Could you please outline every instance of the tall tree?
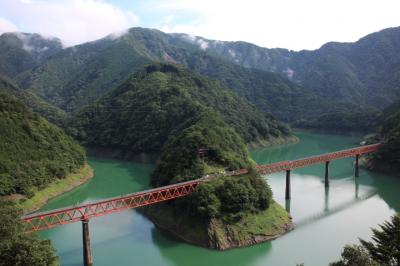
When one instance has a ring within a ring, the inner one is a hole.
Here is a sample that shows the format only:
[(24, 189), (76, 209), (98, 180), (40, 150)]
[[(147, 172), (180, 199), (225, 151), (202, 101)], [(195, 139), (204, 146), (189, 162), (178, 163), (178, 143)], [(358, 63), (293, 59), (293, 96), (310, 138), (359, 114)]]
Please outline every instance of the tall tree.
[(380, 225), (380, 229), (372, 229), (373, 233), (372, 239), (373, 241), (371, 242), (360, 239), (362, 246), (367, 250), (371, 257), (381, 265), (385, 265), (396, 266), (400, 265), (400, 216), (399, 214), (392, 217), (391, 221), (387, 221)]

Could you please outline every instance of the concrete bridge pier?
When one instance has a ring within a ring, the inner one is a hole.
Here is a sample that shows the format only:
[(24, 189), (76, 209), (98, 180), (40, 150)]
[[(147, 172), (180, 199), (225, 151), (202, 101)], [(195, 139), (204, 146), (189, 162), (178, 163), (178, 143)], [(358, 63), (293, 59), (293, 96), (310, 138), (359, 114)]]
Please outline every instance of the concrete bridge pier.
[(325, 164), (325, 187), (329, 187), (329, 167), (330, 161), (326, 161)]
[(82, 220), (82, 224), (83, 242), (83, 254), (84, 264), (85, 266), (89, 266), (93, 265), (93, 259), (91, 249), (89, 231), (89, 219), (85, 218), (83, 218)]
[(291, 170), (286, 170), (286, 186), (285, 195), (285, 199), (288, 200), (291, 198), (291, 191), (290, 178), (290, 174)]
[(357, 154), (356, 156), (355, 165), (355, 177), (359, 177), (359, 156), (361, 155)]

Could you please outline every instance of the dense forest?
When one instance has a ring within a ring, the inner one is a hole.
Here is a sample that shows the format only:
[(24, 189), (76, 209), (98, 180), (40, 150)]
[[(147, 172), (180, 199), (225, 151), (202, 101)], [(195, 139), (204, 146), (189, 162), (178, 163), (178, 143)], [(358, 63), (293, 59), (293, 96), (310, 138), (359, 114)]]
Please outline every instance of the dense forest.
[(282, 142), (286, 141), (292, 136), (289, 128), (272, 117), (262, 113), (249, 103), (234, 94), (221, 84), (198, 75), (193, 74), (179, 66), (168, 64), (151, 64), (137, 72), (123, 84), (97, 102), (85, 108), (75, 116), (71, 122), (70, 129), (71, 134), (87, 145), (108, 149), (120, 150), (126, 153), (134, 153), (143, 152), (158, 153), (170, 137), (179, 135), (182, 131), (200, 119), (205, 108), (210, 108), (222, 116), (224, 121), (229, 125), (248, 143), (264, 144)]
[(26, 234), (24, 231), (24, 227), (23, 223), (20, 219), (21, 211), (15, 205), (15, 203), (0, 198), (0, 219), (1, 223), (0, 230), (0, 266), (30, 265), (53, 266), (59, 265), (58, 258), (49, 240), (41, 240), (34, 234)]
[(400, 168), (400, 101), (393, 104), (384, 110), (382, 116), (382, 121), (379, 128), (378, 133), (367, 141), (372, 142), (380, 142), (383, 144), (378, 151), (372, 155), (372, 157), (367, 164), (368, 168), (390, 173), (398, 175)]
[(1, 92), (0, 99), (0, 195), (9, 195), (15, 193), (25, 194), (31, 196), (34, 188), (42, 188), (52, 181), (58, 178), (64, 178), (67, 174), (80, 168), (85, 163), (85, 153), (82, 147), (70, 137), (65, 134), (62, 130), (50, 123), (39, 115), (28, 110), (22, 103), (12, 96)]
[(12, 80), (6, 77), (0, 75), (0, 91), (14, 96), (33, 112), (39, 114), (45, 118), (50, 122), (55, 124), (59, 126), (63, 126), (67, 118), (67, 114), (62, 110), (54, 106), (41, 98), (35, 94), (31, 92), (20, 89)]
[[(176, 236), (196, 244), (217, 249), (224, 249), (243, 245), (259, 236), (260, 242), (266, 235), (272, 236), (283, 233), (290, 228), (290, 220), (288, 214), (272, 200), (272, 192), (266, 181), (254, 170), (255, 164), (250, 157), (244, 141), (223, 119), (221, 115), (210, 109), (206, 108), (201, 111), (198, 120), (193, 122), (181, 132), (170, 137), (166, 144), (151, 176), (151, 182), (153, 186), (163, 186), (196, 178), (212, 173), (220, 173), (221, 176), (198, 186), (193, 194), (181, 199), (151, 206), (143, 209), (142, 212), (162, 228), (166, 229)], [(230, 177), (224, 175), (225, 171), (237, 170), (243, 168), (249, 169), (249, 174)], [(260, 222), (264, 217), (266, 221)]]
[(228, 42), (208, 40), (201, 37), (192, 38), (183, 34), (177, 35), (182, 39), (194, 44), (207, 43), (207, 52), (211, 52), (246, 68), (273, 72), (286, 77), (308, 90), (325, 99), (348, 102), (364, 108), (369, 107), (374, 107), (381, 110), (396, 100), (400, 95), (399, 75), (400, 57), (398, 51), (400, 43), (400, 27), (395, 27), (382, 30), (368, 35), (353, 43), (346, 43), (330, 42), (315, 50), (292, 51), (287, 49), (277, 48), (271, 49), (260, 47), (250, 43), (242, 42)]
[[(51, 56), (43, 55), (44, 60), (36, 60), (31, 67), (19, 68), (15, 60), (9, 58), (19, 58), (23, 62), (27, 53), (20, 44), (17, 37), (10, 34), (4, 35), (0, 40), (0, 44), (13, 45), (6, 50), (3, 61), (21, 71), (12, 76), (17, 80), (20, 87), (32, 92), (67, 112), (75, 112), (85, 106), (97, 100), (125, 81), (131, 74), (145, 65), (154, 61), (170, 62), (182, 65), (195, 72), (223, 82), (226, 86), (253, 103), (261, 110), (271, 113), (278, 119), (290, 122), (311, 117), (315, 118), (321, 114), (351, 110), (359, 106), (346, 102), (328, 100), (277, 74), (256, 69), (249, 69), (227, 59), (211, 51), (201, 49), (197, 44), (193, 44), (178, 36), (164, 33), (160, 31), (140, 28), (131, 28), (128, 33), (116, 38), (110, 36), (96, 41), (60, 50), (55, 49)], [(39, 54), (40, 48), (34, 50)], [(2, 73), (8, 75), (7, 71)]]
[(383, 113), (375, 109), (366, 109), (362, 111), (344, 112), (340, 112), (322, 115), (317, 118), (308, 120), (301, 120), (294, 123), (293, 126), (298, 128), (309, 129), (324, 130), (332, 132), (354, 132), (373, 133), (377, 130), (379, 125), (383, 118), (382, 119)]

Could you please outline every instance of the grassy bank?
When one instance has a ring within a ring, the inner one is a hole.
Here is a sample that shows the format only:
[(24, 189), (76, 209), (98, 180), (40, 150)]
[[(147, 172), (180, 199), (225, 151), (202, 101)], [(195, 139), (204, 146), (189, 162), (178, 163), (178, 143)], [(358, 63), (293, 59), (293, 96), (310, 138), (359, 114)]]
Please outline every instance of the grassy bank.
[(35, 191), (33, 197), (28, 199), (23, 197), (17, 201), (18, 206), (22, 208), (25, 213), (29, 213), (39, 209), (44, 205), (51, 199), (71, 190), (80, 185), (86, 182), (93, 177), (93, 169), (86, 163), (80, 170), (75, 173), (69, 174), (66, 178), (57, 180), (49, 185), (44, 189)]

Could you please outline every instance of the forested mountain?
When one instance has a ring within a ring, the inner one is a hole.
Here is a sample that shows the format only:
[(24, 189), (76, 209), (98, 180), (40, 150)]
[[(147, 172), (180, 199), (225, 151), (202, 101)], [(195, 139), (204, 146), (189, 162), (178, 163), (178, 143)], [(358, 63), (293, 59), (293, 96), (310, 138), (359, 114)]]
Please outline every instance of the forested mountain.
[(183, 34), (177, 34), (181, 39), (205, 48), (209, 53), (214, 53), (248, 68), (254, 68), (266, 71), (272, 71), (288, 78), (320, 96), (342, 101), (343, 100), (358, 104), (380, 108), (388, 105), (395, 99), (400, 97), (400, 56), (399, 52), (400, 42), (400, 28), (390, 28), (369, 35), (353, 43), (343, 43), (331, 42), (324, 45), (319, 49), (312, 51), (305, 50), (298, 52), (281, 49), (270, 49), (243, 42), (225, 42), (208, 40), (200, 37), (194, 37)]
[(42, 188), (52, 181), (58, 178), (64, 178), (67, 174), (80, 168), (85, 163), (85, 153), (81, 146), (65, 134), (62, 130), (48, 122), (37, 114), (32, 113), (19, 101), (15, 98), (0, 91), (0, 196), (16, 193), (31, 195), (33, 188)]
[(6, 75), (10, 77), (13, 77), (24, 71), (32, 68), (45, 61), (49, 57), (62, 49), (62, 45), (60, 40), (56, 38), (47, 38), (37, 34), (22, 33), (19, 32), (15, 33), (5, 33), (0, 36), (0, 74)]
[(200, 120), (204, 112), (209, 110), (223, 117), (224, 121), (229, 125), (248, 143), (274, 143), (286, 141), (291, 135), (290, 130), (284, 125), (274, 119), (270, 116), (260, 112), (254, 106), (237, 96), (220, 83), (192, 73), (176, 65), (159, 63), (149, 65), (136, 72), (133, 76), (113, 91), (95, 103), (85, 108), (76, 115), (71, 122), (71, 134), (88, 145), (110, 149), (115, 149), (130, 153), (147, 152), (153, 152), (158, 153), (170, 137), (179, 135), (183, 130)]
[(384, 110), (382, 116), (381, 125), (377, 134), (368, 141), (373, 142), (380, 142), (383, 144), (378, 151), (372, 155), (372, 157), (367, 164), (368, 168), (397, 175), (399, 175), (400, 167), (400, 101), (398, 101), (393, 104)]
[(348, 110), (355, 107), (349, 104), (336, 103), (321, 98), (301, 87), (278, 75), (260, 70), (248, 69), (207, 50), (203, 49), (196, 44), (190, 43), (176, 35), (166, 34), (157, 30), (138, 28), (131, 28), (128, 33), (117, 37), (112, 35), (94, 42), (87, 43), (65, 49), (52, 56), (40, 65), (19, 74), (17, 78), (21, 87), (33, 92), (66, 111), (76, 111), (99, 98), (127, 79), (130, 74), (144, 65), (154, 61), (166, 61), (181, 64), (198, 73), (203, 74), (223, 82), (230, 88), (254, 103), (260, 109), (271, 113), (278, 118), (289, 122), (303, 118), (315, 117), (321, 114)]
[(0, 57), (0, 63), (13, 71), (4, 73), (15, 78), (21, 87), (32, 92), (68, 112), (74, 112), (98, 99), (126, 80), (130, 74), (144, 65), (154, 61), (165, 61), (180, 64), (198, 73), (203, 74), (223, 82), (230, 88), (253, 103), (260, 109), (271, 113), (277, 118), (288, 122), (315, 119), (322, 115), (352, 111), (362, 112), (366, 108), (371, 107), (381, 109), (399, 97), (399, 83), (400, 59), (397, 52), (400, 45), (400, 28), (387, 29), (367, 36), (354, 43), (327, 43), (317, 50), (296, 52), (283, 49), (270, 49), (243, 42), (230, 42), (214, 41), (182, 34), (166, 34), (157, 30), (138, 28), (132, 28), (125, 35), (110, 35), (102, 39), (62, 50), (58, 41), (48, 41), (55, 44), (55, 49), (49, 49), (49, 54), (32, 55), (32, 51), (40, 51), (39, 47), (27, 52), (18, 34), (3, 34), (2, 38), (9, 52)]
[(52, 105), (46, 101), (42, 99), (35, 94), (31, 92), (20, 89), (13, 81), (5, 77), (0, 75), (0, 92), (4, 92), (15, 97), (23, 103), (23, 104), (34, 112), (38, 113), (44, 117), (49, 121), (57, 125), (62, 126), (66, 119), (67, 115), (64, 111)]

